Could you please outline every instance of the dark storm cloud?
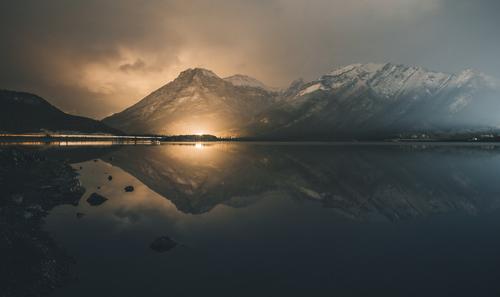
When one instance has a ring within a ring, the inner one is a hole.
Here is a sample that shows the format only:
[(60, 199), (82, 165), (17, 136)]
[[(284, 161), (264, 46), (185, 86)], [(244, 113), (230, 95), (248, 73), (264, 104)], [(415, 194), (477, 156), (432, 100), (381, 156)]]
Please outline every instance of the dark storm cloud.
[(117, 1), (96, 0), (78, 1), (56, 0), (39, 1), (17, 0), (0, 3), (0, 87), (37, 92), (66, 111), (99, 117), (121, 110), (176, 76), (178, 72), (188, 67), (204, 67), (212, 69), (221, 76), (243, 73), (255, 76), (269, 84), (281, 86), (298, 77), (312, 78), (341, 65), (358, 62), (391, 62), (421, 65), (431, 69), (451, 72), (472, 67), (500, 77), (500, 42), (496, 36), (500, 22), (497, 17), (500, 7), (497, 1), (487, 0), (474, 1), (456, 0), (303, 0), (265, 0), (260, 1), (224, 0), (206, 1), (202, 0), (150, 1), (124, 0)]

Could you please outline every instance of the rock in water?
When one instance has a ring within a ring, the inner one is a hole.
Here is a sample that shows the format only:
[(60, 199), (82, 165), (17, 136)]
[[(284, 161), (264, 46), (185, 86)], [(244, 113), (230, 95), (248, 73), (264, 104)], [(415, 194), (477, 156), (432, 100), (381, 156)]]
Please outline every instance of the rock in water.
[(110, 175), (108, 177), (109, 182), (110, 181), (114, 178)]
[(125, 192), (133, 192), (134, 191), (134, 187), (132, 186), (128, 186), (124, 188)]
[(155, 251), (158, 252), (164, 252), (168, 251), (172, 249), (178, 245), (178, 243), (171, 239), (167, 236), (163, 236), (156, 239), (151, 243), (150, 248)]
[(107, 198), (103, 197), (103, 196), (96, 193), (92, 193), (87, 200), (88, 203), (92, 206), (98, 206), (102, 204), (108, 200)]

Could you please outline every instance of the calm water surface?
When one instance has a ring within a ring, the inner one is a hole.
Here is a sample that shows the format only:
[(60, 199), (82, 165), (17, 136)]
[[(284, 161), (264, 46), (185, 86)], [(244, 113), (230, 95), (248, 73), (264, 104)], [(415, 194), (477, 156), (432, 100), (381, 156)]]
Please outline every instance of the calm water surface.
[[(230, 143), (147, 146), (106, 147), (82, 155), (69, 148), (54, 150), (53, 154), (70, 158), (86, 191), (77, 206), (57, 206), (45, 219), (44, 229), (75, 261), (73, 268), (77, 280), (55, 291), (56, 296), (500, 296), (500, 147), (482, 145), (361, 145)], [(161, 236), (167, 236), (179, 244), (168, 251), (159, 252), (150, 248), (151, 243)], [(109, 199), (98, 206), (91, 206), (86, 200), (93, 192)], [(124, 192), (124, 186), (134, 186), (134, 192)]]

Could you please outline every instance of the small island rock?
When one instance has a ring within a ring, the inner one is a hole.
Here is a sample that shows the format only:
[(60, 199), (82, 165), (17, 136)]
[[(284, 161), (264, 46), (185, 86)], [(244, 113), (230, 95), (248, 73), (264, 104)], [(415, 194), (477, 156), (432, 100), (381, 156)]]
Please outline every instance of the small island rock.
[(156, 239), (150, 244), (150, 248), (155, 251), (158, 252), (164, 252), (168, 251), (172, 249), (178, 245), (178, 243), (171, 239), (167, 236), (163, 236)]
[(107, 198), (103, 197), (103, 196), (96, 193), (92, 193), (86, 201), (92, 206), (98, 206), (102, 204), (108, 200)]

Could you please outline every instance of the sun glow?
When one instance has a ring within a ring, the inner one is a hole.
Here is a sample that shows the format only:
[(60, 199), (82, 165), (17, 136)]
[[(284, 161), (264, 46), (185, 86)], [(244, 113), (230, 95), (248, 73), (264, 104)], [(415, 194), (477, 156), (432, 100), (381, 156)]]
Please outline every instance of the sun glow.
[(204, 147), (205, 146), (201, 143), (196, 143), (195, 146), (196, 149), (203, 149)]

